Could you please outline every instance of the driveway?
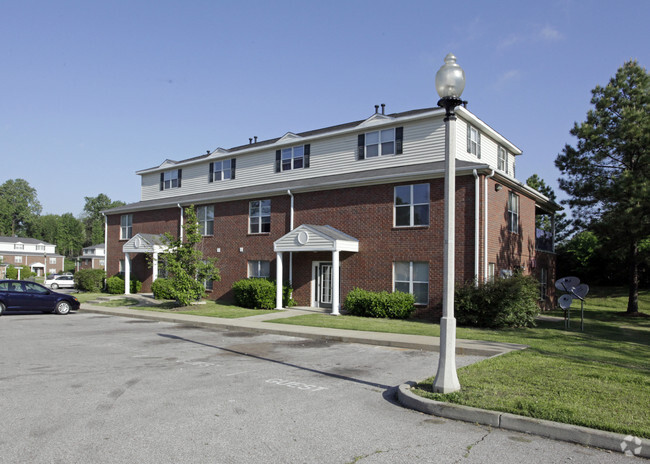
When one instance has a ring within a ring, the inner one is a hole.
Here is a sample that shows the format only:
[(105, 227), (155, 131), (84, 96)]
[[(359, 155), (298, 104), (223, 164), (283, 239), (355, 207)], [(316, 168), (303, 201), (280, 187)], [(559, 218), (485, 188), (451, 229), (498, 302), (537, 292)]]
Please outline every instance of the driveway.
[[(0, 388), (3, 428), (0, 434), (0, 463), (294, 463), (431, 463), (536, 462), (633, 463), (641, 460), (576, 445), (424, 415), (401, 407), (395, 401), (395, 387), (407, 380), (421, 379), (436, 372), (437, 352), (325, 341), (257, 333), (195, 328), (177, 324), (86, 313), (63, 316), (15, 313), (0, 317)], [(483, 359), (476, 356), (458, 356), (459, 367)]]

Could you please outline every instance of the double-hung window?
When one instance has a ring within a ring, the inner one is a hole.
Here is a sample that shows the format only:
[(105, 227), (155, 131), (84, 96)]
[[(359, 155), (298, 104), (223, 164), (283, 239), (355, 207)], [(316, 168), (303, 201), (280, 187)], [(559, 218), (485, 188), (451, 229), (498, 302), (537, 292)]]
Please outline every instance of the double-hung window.
[(399, 261), (394, 263), (394, 290), (412, 294), (414, 295), (416, 304), (428, 304), (429, 280), (429, 266), (427, 262)]
[(248, 262), (248, 278), (266, 278), (270, 277), (270, 261), (258, 260), (252, 260)]
[(498, 149), (498, 164), (497, 168), (502, 171), (503, 171), (508, 174), (508, 156), (507, 152), (504, 147), (499, 146)]
[(124, 240), (132, 238), (132, 228), (133, 214), (126, 214), (121, 216), (120, 239)]
[(545, 300), (547, 295), (548, 279), (548, 273), (547, 268), (543, 267), (541, 268), (540, 269), (540, 275), (539, 279), (540, 287), (540, 300)]
[(251, 201), (249, 204), (249, 231), (251, 234), (266, 233), (270, 232), (271, 212), (271, 200), (262, 200), (260, 201)]
[(57, 262), (56, 258), (49, 258), (49, 264), (56, 264)]
[(45, 245), (41, 244), (37, 244), (39, 245), (36, 245), (36, 251), (45, 251)]
[(309, 168), (310, 164), (310, 144), (307, 144), (298, 146), (285, 148), (276, 151), (276, 163), (275, 168), (276, 172), (279, 172), (304, 168)]
[(362, 159), (403, 153), (403, 127), (392, 128), (380, 130), (358, 135), (358, 159)]
[(209, 205), (207, 206), (199, 206), (197, 209), (197, 217), (199, 228), (201, 235), (205, 236), (214, 235), (214, 205)]
[(160, 190), (165, 190), (173, 188), (181, 188), (182, 172), (181, 168), (176, 170), (173, 170), (160, 173)]
[(22, 263), (23, 261), (23, 260), (22, 256), (15, 256), (14, 258), (14, 262), (17, 263)]
[(429, 225), (429, 183), (421, 184), (398, 186), (394, 188), (394, 204), (395, 210), (394, 214), (396, 227), (402, 227), (425, 226)]
[(14, 249), (17, 250), (24, 250), (24, 244), (22, 243), (15, 243), (14, 245)]
[(480, 132), (475, 128), (468, 124), (467, 127), (467, 152), (474, 155), (478, 158), (481, 158), (481, 141)]
[(233, 159), (228, 159), (219, 161), (211, 162), (209, 166), (209, 182), (232, 179), (235, 179), (236, 163), (236, 158), (231, 158)]
[(513, 193), (514, 192), (509, 192), (508, 207), (508, 230), (514, 233), (518, 233), (519, 223), (519, 196)]

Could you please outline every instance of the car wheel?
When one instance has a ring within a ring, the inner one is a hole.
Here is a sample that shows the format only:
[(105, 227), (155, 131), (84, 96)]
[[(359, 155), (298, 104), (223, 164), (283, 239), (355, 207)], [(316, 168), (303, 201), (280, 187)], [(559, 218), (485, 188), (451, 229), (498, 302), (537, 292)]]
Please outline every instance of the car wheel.
[(58, 284), (54, 283), (51, 286), (52, 289), (57, 289), (59, 288)]
[(5, 303), (0, 302), (0, 315), (1, 315), (5, 312), (6, 308), (4, 304)]
[(70, 312), (71, 308), (70, 304), (66, 301), (61, 301), (57, 303), (55, 310), (56, 313), (62, 315), (68, 314)]

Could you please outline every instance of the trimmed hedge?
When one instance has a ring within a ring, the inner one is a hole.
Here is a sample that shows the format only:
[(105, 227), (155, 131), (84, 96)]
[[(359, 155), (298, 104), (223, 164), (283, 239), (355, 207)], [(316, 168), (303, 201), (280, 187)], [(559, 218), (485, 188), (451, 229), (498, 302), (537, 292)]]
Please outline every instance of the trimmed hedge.
[[(106, 280), (106, 291), (110, 294), (124, 294), (125, 284), (125, 280), (119, 276), (117, 275), (111, 277)], [(130, 279), (130, 293), (139, 293), (142, 287), (142, 283), (134, 279)]]
[(100, 292), (102, 288), (105, 277), (105, 271), (101, 269), (86, 269), (77, 271), (74, 275), (74, 280), (77, 290), (89, 292)]
[(539, 294), (539, 283), (532, 277), (519, 274), (508, 278), (500, 279), (475, 286), (473, 282), (457, 289), (455, 296), (455, 316), (459, 324), (473, 327), (494, 328), (517, 327), (530, 327), (535, 325), (535, 319), (540, 312), (538, 304)]
[(415, 309), (415, 300), (413, 295), (399, 291), (391, 293), (385, 291), (379, 292), (373, 292), (355, 288), (347, 296), (344, 302), (343, 309), (350, 315), (365, 317), (401, 319), (407, 319)]
[(171, 280), (163, 278), (157, 278), (152, 284), (152, 290), (155, 299), (160, 299), (171, 300), (175, 299), (173, 291), (173, 284)]
[[(275, 309), (276, 305), (276, 282), (265, 278), (247, 278), (234, 283), (232, 287), (236, 304), (245, 308), (258, 309)], [(295, 301), (291, 298), (292, 290), (290, 284), (283, 286), (283, 306), (288, 307), (295, 305)]]
[(21, 268), (20, 275), (21, 280), (25, 280), (35, 275), (30, 269), (30, 268), (26, 266), (21, 266), (15, 267), (10, 264), (6, 270), (6, 278), (14, 280), (18, 279), (18, 268)]

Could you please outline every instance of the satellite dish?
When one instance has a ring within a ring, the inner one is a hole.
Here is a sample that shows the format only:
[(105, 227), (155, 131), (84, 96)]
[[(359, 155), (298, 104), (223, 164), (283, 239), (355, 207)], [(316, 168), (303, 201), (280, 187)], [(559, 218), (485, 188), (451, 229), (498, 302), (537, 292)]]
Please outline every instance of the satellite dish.
[(580, 282), (579, 278), (575, 277), (565, 277), (557, 280), (555, 284), (556, 289), (563, 291), (570, 292), (573, 288), (579, 286)]
[(559, 304), (561, 308), (566, 310), (567, 309), (571, 306), (573, 298), (570, 294), (563, 294), (559, 299)]
[(589, 290), (589, 286), (586, 284), (581, 284), (574, 288), (572, 292), (574, 296), (578, 297), (579, 299), (584, 300), (584, 299), (587, 294)]

